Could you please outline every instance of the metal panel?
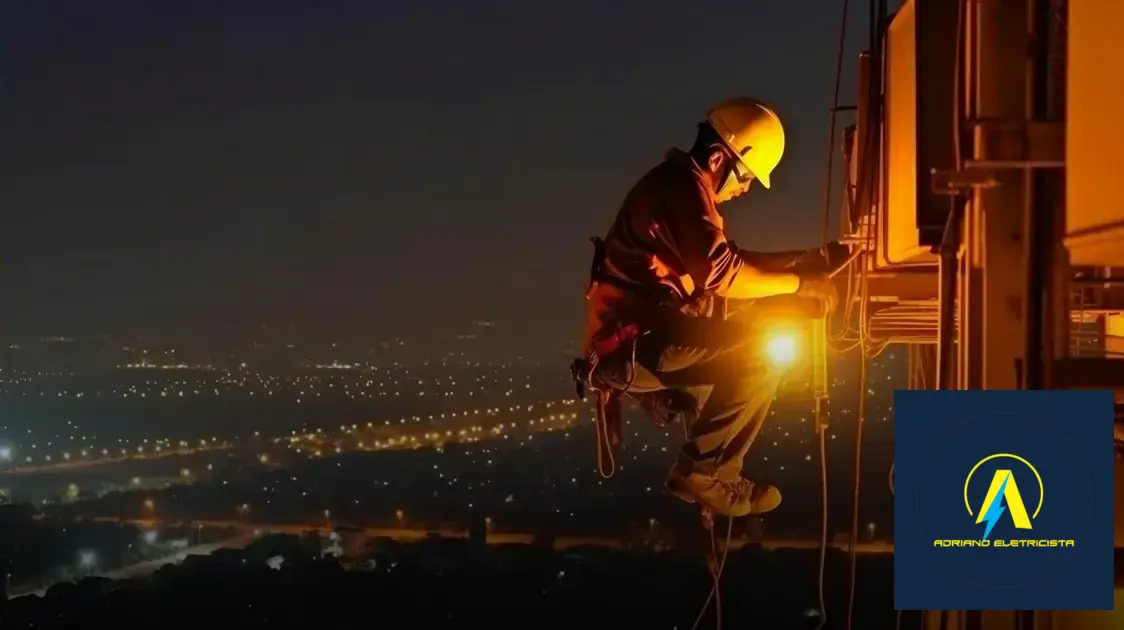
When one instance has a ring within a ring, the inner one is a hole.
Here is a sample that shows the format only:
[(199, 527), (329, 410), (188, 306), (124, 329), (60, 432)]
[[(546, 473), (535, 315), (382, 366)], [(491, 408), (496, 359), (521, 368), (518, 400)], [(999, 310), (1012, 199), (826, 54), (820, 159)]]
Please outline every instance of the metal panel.
[(948, 197), (934, 193), (931, 174), (932, 169), (947, 170), (953, 165), (953, 112), (957, 3), (935, 0), (907, 0), (895, 15), (887, 30), (885, 45), (885, 97), (884, 188), (879, 259), (883, 265), (937, 261), (928, 249), (939, 244), (950, 206)]
[(1124, 126), (1121, 122), (1121, 114), (1124, 110), (1124, 81), (1120, 72), (1124, 63), (1124, 49), (1119, 42), (1124, 29), (1124, 2), (1097, 0), (1068, 0), (1068, 60), (1067, 71), (1066, 190), (1067, 244), (1073, 265), (1108, 266), (1124, 266), (1124, 178), (1120, 173), (1120, 147), (1124, 146)]
[(907, 262), (927, 252), (920, 247), (917, 222), (917, 112), (915, 27), (916, 23), (915, 1), (911, 0), (902, 5), (887, 29), (885, 48), (885, 134), (884, 155), (885, 189), (879, 223), (879, 257), (887, 264)]
[[(1117, 460), (1114, 465), (1114, 546), (1119, 550), (1124, 548), (1124, 462)], [(1121, 593), (1120, 587), (1124, 586), (1121, 582), (1123, 568), (1121, 563), (1117, 562), (1117, 597), (1119, 598)], [(1119, 599), (1117, 599), (1117, 606), (1121, 605)]]

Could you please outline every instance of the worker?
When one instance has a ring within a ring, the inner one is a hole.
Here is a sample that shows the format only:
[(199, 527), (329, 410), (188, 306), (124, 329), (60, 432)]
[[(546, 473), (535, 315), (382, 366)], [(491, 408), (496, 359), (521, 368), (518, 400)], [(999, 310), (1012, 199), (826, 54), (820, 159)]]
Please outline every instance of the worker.
[(575, 361), (575, 379), (596, 389), (627, 393), (652, 410), (644, 395), (668, 390), (686, 399), (687, 441), (681, 448), (665, 483), (673, 496), (731, 517), (768, 512), (780, 505), (780, 492), (773, 486), (753, 483), (742, 476), (743, 459), (764, 421), (782, 376), (753, 350), (753, 327), (725, 317), (729, 305), (772, 296), (793, 295), (817, 301), (829, 310), (835, 307), (835, 288), (822, 266), (812, 271), (797, 271), (797, 262), (805, 252), (758, 253), (741, 250), (727, 236), (717, 206), (746, 193), (755, 181), (767, 188), (784, 151), (785, 135), (780, 119), (771, 108), (752, 98), (731, 98), (710, 109), (689, 152), (672, 148), (663, 162), (647, 173), (629, 192), (605, 240), (594, 239), (596, 250), (590, 281), (584, 341), (585, 357)]

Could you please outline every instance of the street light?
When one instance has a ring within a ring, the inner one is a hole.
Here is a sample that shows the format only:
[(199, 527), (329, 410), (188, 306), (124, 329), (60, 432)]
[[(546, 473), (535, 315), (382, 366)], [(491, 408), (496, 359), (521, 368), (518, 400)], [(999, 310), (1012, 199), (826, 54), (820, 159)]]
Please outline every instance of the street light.
[(97, 564), (97, 557), (95, 552), (90, 550), (84, 550), (79, 552), (79, 556), (78, 561), (79, 567), (86, 569), (91, 569)]

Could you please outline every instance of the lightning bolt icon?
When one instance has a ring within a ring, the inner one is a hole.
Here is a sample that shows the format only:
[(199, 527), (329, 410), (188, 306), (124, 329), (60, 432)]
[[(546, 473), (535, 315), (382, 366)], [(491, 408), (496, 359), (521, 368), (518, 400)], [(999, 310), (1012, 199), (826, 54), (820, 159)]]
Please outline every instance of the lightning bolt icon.
[(1009, 475), (1003, 480), (1002, 484), (989, 505), (983, 517), (987, 525), (985, 531), (981, 540), (987, 540), (989, 535), (998, 519), (1006, 509), (1001, 504), (1002, 499), (1005, 495), (1005, 489), (1011, 474), (1007, 474)]

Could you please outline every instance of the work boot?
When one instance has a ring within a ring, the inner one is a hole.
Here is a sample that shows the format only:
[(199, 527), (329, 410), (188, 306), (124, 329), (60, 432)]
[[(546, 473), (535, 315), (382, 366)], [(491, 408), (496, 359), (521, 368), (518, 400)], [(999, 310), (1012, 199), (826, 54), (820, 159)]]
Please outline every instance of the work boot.
[(692, 472), (684, 472), (677, 466), (672, 469), (665, 484), (670, 493), (688, 503), (699, 503), (718, 514), (730, 517), (739, 517), (752, 514), (761, 514), (774, 510), (781, 502), (781, 494), (776, 487), (769, 485), (758, 485), (740, 476), (733, 480), (724, 480), (714, 475)]

